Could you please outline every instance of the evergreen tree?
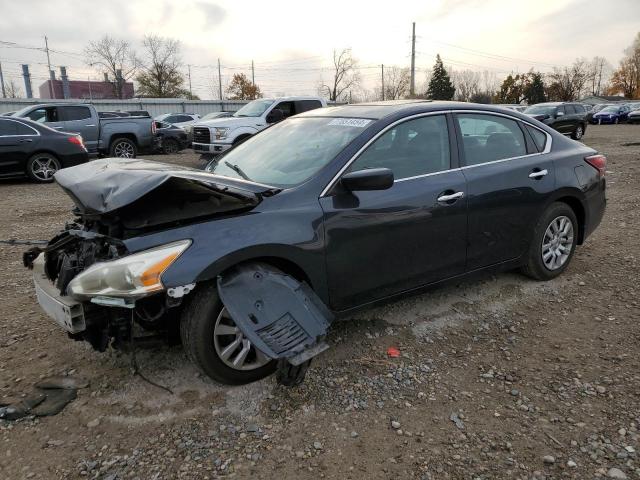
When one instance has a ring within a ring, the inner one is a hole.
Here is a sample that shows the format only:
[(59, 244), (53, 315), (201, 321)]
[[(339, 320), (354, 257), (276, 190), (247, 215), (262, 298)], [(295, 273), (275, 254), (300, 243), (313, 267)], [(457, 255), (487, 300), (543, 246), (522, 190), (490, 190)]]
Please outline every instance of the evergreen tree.
[(426, 94), (427, 98), (435, 100), (452, 100), (455, 93), (455, 88), (451, 81), (450, 77), (443, 64), (439, 54), (436, 56), (436, 62), (433, 68), (433, 72), (428, 87)]
[(524, 89), (523, 95), (526, 102), (530, 105), (547, 101), (545, 93), (545, 88), (542, 73), (531, 70), (528, 74), (527, 83)]

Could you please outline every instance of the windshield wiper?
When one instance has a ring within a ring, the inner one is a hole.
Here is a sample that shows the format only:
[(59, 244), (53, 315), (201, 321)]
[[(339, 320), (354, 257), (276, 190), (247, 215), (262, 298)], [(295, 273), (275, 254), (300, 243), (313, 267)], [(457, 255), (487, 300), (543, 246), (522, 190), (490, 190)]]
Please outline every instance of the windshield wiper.
[(231, 164), (231, 163), (227, 161), (223, 161), (225, 165), (233, 170), (237, 173), (244, 179), (250, 181), (252, 180), (246, 174), (239, 166), (235, 164)]

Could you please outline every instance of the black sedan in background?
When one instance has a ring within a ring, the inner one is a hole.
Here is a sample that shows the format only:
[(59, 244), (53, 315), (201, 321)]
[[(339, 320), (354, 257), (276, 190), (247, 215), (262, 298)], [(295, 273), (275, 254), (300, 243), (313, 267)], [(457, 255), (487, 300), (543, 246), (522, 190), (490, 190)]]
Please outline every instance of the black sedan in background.
[(17, 177), (27, 176), (37, 182), (47, 183), (53, 181), (53, 176), (58, 170), (83, 163), (88, 160), (88, 153), (80, 135), (60, 132), (44, 125), (26, 119), (0, 116), (0, 178)]
[(46, 312), (55, 301), (91, 312), (91, 316), (67, 318), (60, 324), (75, 337), (103, 350), (109, 345), (129, 345), (132, 320), (144, 328), (180, 332), (185, 350), (193, 361), (212, 379), (233, 384), (255, 381), (278, 368), (278, 378), (286, 384), (306, 368), (309, 359), (329, 346), (323, 340), (334, 317), (352, 315), (355, 309), (480, 271), (519, 269), (536, 280), (554, 279), (567, 268), (577, 249), (598, 226), (604, 213), (606, 157), (524, 114), (486, 105), (448, 102), (401, 101), (320, 108), (291, 117), (260, 132), (212, 161), (206, 171), (142, 160), (102, 159), (57, 173), (56, 180), (75, 202), (77, 223), (51, 240), (45, 253), (37, 249), (25, 253), (25, 265), (34, 267), (38, 298)]
[(160, 141), (156, 144), (159, 151), (166, 154), (173, 154), (185, 149), (188, 148), (188, 137), (187, 132), (183, 129), (166, 122), (159, 121), (155, 121), (156, 127), (156, 135)]

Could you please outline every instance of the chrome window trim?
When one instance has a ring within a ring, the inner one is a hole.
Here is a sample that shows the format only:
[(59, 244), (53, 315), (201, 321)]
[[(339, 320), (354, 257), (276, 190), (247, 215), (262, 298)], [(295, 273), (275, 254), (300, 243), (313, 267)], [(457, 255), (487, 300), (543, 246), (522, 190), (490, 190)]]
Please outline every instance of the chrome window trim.
[(41, 136), (40, 132), (31, 126), (16, 119), (7, 117), (5, 117), (0, 119), (1, 120), (9, 121), (20, 124), (34, 131), (36, 133), (32, 134), (28, 134), (10, 135), (0, 135), (0, 138), (11, 137), (22, 137)]
[(399, 179), (394, 179), (394, 183), (409, 180), (431, 176), (453, 171), (461, 171), (466, 169), (528, 157), (546, 154), (550, 153), (552, 145), (552, 138), (551, 134), (527, 121), (508, 114), (498, 112), (483, 110), (444, 110), (420, 113), (405, 117), (396, 121), (389, 125), (379, 132), (357, 151), (334, 176), (325, 187), (322, 191), (319, 197), (324, 198), (337, 182), (342, 175), (349, 167), (361, 154), (366, 149), (382, 135), (397, 125), (406, 121), (427, 116), (440, 115), (451, 113), (467, 113), (492, 115), (504, 117), (530, 126), (537, 129), (542, 132), (548, 137), (543, 152), (537, 152), (520, 156), (501, 159), (474, 165), (467, 165), (459, 167), (421, 175)]

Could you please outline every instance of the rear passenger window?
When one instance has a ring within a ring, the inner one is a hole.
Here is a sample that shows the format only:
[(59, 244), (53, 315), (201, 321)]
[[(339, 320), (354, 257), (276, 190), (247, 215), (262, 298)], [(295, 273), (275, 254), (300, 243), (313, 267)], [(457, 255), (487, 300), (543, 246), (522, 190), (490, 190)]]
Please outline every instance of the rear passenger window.
[(5, 120), (0, 119), (0, 136), (13, 136), (18, 134), (16, 126), (17, 126), (17, 122), (16, 122)]
[(466, 165), (474, 165), (509, 158), (526, 155), (526, 145), (523, 133), (517, 121), (498, 116), (486, 114), (458, 114), (457, 119), (463, 138), (463, 142)]
[(296, 114), (302, 113), (308, 111), (319, 108), (322, 106), (320, 102), (316, 100), (301, 100), (295, 102), (295, 106)]
[(442, 171), (450, 168), (450, 155), (448, 129), (445, 115), (424, 117), (404, 122), (387, 131), (363, 152), (350, 167), (348, 171), (354, 171), (373, 168), (387, 168), (391, 169), (396, 180)]
[(38, 135), (37, 131), (31, 127), (19, 122), (12, 122), (16, 124), (16, 127), (17, 135)]
[(70, 121), (74, 121), (87, 119), (91, 118), (91, 113), (89, 107), (72, 106), (62, 107), (64, 118), (63, 120)]
[(543, 152), (546, 145), (547, 139), (546, 134), (540, 130), (532, 126), (526, 125), (526, 127), (531, 136), (538, 151), (539, 152)]

